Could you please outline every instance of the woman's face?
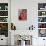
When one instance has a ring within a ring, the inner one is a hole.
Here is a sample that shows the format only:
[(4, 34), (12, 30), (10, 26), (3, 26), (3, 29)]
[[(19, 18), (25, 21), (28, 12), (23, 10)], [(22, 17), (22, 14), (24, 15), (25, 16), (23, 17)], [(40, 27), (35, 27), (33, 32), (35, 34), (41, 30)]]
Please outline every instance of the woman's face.
[(21, 19), (22, 20), (27, 20), (27, 11), (23, 10), (22, 11), (20, 15)]

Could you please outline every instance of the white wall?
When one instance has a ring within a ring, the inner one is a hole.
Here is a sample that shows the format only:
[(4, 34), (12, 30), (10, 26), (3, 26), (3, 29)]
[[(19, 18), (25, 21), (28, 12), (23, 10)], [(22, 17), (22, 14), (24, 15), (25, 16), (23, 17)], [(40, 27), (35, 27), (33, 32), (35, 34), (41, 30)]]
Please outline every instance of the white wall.
[[(35, 30), (34, 30), (36, 32), (36, 34), (33, 33), (34, 35), (33, 36), (34, 36), (34, 38), (33, 38), (33, 46), (41, 46), (41, 45), (38, 45), (42, 43), (43, 44), (43, 40), (40, 40), (44, 38), (38, 38), (38, 37), (35, 37), (35, 36), (38, 36), (38, 30), (37, 30), (37, 27), (38, 27), (38, 18), (37, 18), (38, 17), (38, 3), (45, 3), (46, 2), (46, 0), (11, 0), (11, 22), (14, 23), (15, 26), (16, 26), (17, 29), (16, 31), (19, 30), (18, 32), (20, 32), (20, 30), (28, 30), (28, 27), (33, 24), (35, 26)], [(29, 17), (27, 18), (27, 21), (20, 21), (18, 20), (18, 9), (27, 9), (27, 11), (28, 13), (27, 13), (27, 17)], [(40, 43), (38, 44), (38, 43)]]
[[(37, 19), (37, 15), (36, 17), (37, 13), (37, 2), (29, 0), (18, 0), (20, 1), (16, 0), (12, 0), (11, 3), (11, 16), (12, 14), (11, 21), (12, 19), (11, 23), (12, 21), (16, 26), (17, 30), (27, 30), (29, 27), (30, 26), (33, 24), (33, 26), (34, 24), (36, 28)], [(20, 9), (27, 9), (27, 21), (19, 21), (18, 18), (18, 10)], [(33, 2), (33, 3), (32, 4), (32, 2)]]
[[(38, 4), (37, 4), (37, 0), (34, 0), (34, 1), (33, 0), (20, 0), (18, 1), (18, 0), (11, 0), (11, 22), (13, 22), (16, 25), (16, 28), (18, 29), (16, 30), (17, 33), (17, 30), (18, 30), (18, 32), (20, 32), (20, 30), (23, 32), (22, 30), (28, 30), (28, 27), (31, 26), (33, 24), (35, 26), (35, 31), (36, 33), (33, 33), (33, 34), (36, 34), (34, 36), (37, 36), (38, 33), (37, 33), (37, 28), (38, 26), (37, 26), (37, 22), (39, 22), (37, 21), (37, 9), (38, 9)], [(27, 17), (29, 17), (27, 18), (27, 21), (20, 21), (18, 20), (18, 9), (27, 9)], [(34, 42), (33, 42), (33, 44), (37, 44), (37, 42), (35, 43), (35, 38), (33, 39)], [(29, 34), (31, 34), (29, 33)], [(25, 32), (26, 33), (26, 32)], [(37, 40), (36, 41), (37, 41)]]

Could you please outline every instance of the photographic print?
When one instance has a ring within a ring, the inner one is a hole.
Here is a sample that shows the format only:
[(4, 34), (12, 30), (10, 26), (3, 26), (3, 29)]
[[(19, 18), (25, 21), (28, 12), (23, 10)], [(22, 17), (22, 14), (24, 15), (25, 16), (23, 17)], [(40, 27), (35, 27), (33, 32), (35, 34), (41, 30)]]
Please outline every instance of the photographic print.
[(39, 29), (39, 37), (46, 37), (46, 29)]
[(5, 35), (5, 37), (8, 37), (8, 23), (0, 23), (0, 35)]
[(46, 17), (38, 17), (38, 22), (46, 22)]
[(38, 23), (38, 28), (46, 28), (46, 23)]
[(19, 17), (19, 20), (23, 20), (21, 21), (27, 20), (27, 9), (19, 9), (18, 13)]
[(0, 17), (0, 22), (8, 22), (8, 17)]
[(42, 10), (46, 9), (46, 3), (39, 3), (38, 6), (38, 10)]

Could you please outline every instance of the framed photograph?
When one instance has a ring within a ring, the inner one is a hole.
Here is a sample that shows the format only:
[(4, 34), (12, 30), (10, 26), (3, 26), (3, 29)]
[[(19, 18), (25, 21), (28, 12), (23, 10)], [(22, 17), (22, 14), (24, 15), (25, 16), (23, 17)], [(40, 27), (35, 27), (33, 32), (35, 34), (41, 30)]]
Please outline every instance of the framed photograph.
[(19, 20), (25, 21), (23, 20), (27, 20), (27, 9), (19, 9), (18, 14), (19, 18), (18, 16)]

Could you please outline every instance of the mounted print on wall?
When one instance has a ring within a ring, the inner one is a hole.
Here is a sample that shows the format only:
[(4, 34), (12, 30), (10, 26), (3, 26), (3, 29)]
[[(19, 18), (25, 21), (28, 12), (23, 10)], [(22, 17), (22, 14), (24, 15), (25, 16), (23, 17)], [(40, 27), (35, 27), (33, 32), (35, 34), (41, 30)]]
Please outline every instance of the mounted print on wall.
[(19, 20), (23, 21), (27, 20), (27, 9), (19, 9), (18, 13), (19, 17)]

